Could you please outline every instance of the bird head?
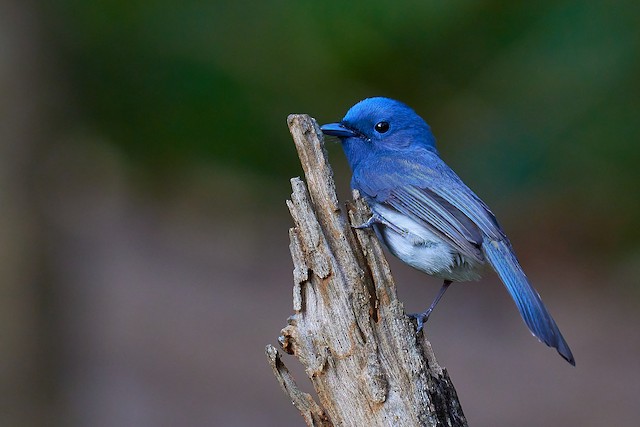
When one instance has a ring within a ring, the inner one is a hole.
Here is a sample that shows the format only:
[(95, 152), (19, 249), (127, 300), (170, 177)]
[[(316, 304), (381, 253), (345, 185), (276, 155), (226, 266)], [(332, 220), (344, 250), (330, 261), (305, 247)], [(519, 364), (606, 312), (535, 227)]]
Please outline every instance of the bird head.
[(351, 108), (340, 122), (323, 125), (321, 129), (324, 134), (340, 138), (348, 160), (352, 168), (366, 157), (374, 153), (386, 150), (409, 152), (413, 150), (425, 149), (436, 152), (435, 140), (427, 123), (408, 106), (398, 101), (382, 97), (373, 97), (360, 101)]

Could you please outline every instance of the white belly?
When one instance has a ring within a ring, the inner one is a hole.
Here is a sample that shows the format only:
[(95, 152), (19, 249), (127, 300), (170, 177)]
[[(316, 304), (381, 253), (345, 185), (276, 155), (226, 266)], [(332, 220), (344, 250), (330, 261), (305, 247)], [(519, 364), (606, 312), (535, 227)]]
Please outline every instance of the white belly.
[(390, 208), (378, 204), (375, 208), (376, 213), (395, 226), (395, 229), (382, 224), (376, 224), (375, 229), (380, 239), (393, 254), (409, 265), (432, 276), (456, 282), (478, 280), (481, 276), (483, 264), (462, 255), (444, 241), (422, 225)]

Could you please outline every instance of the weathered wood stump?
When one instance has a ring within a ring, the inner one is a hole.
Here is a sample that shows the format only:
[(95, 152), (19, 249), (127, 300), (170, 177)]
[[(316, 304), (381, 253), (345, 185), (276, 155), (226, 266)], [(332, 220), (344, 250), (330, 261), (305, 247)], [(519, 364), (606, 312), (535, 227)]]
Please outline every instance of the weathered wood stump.
[(317, 404), (310, 395), (299, 390), (275, 347), (267, 346), (266, 353), (276, 377), (309, 426), (467, 426), (455, 389), (445, 369), (439, 366), (429, 343), (422, 333), (416, 334), (415, 323), (405, 315), (403, 306), (397, 299), (396, 288), (380, 244), (372, 231), (352, 228), (367, 221), (370, 213), (366, 204), (354, 191), (354, 202), (348, 205), (348, 221), (343, 214), (335, 190), (333, 175), (323, 144), (323, 138), (315, 120), (305, 115), (290, 115), (288, 122), (304, 171), (307, 185), (298, 177), (291, 180), (293, 194), (287, 203), (296, 227), (290, 229), (290, 248), (294, 266), (293, 313), (278, 339), (286, 353), (295, 355), (303, 365), (321, 401)]

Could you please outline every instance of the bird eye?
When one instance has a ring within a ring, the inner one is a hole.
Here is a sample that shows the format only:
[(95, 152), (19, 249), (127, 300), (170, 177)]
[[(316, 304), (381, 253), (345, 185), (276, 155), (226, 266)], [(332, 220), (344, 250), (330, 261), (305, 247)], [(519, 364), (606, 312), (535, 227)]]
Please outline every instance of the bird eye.
[(385, 133), (389, 130), (390, 126), (388, 122), (384, 121), (380, 121), (382, 122), (378, 122), (374, 127), (375, 130), (379, 133)]

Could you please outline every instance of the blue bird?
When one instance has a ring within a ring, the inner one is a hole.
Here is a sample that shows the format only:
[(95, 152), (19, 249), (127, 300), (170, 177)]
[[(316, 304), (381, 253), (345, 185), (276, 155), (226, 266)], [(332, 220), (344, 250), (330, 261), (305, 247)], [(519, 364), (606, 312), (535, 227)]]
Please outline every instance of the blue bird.
[(513, 299), (524, 321), (534, 336), (547, 345), (556, 349), (563, 358), (575, 366), (574, 357), (558, 327), (524, 273), (505, 233), (488, 207), (440, 158), (430, 128), (424, 120), (405, 104), (388, 98), (376, 97), (363, 100), (350, 109), (340, 123), (327, 124), (321, 127), (323, 134), (339, 137), (352, 171), (351, 187), (358, 190), (370, 206), (373, 215), (362, 227), (372, 227), (388, 250), (407, 264), (432, 276), (443, 279), (444, 283), (430, 307), (423, 313), (415, 315), (419, 331), (451, 283), (478, 280), (487, 262), (493, 267)]

